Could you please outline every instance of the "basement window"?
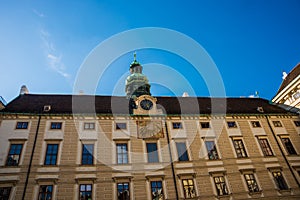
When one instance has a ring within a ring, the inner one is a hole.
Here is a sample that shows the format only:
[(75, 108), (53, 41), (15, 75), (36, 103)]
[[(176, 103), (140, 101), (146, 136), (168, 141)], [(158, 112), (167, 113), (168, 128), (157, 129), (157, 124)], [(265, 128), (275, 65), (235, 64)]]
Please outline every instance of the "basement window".
[(116, 130), (126, 130), (127, 128), (127, 124), (125, 123), (116, 123)]
[(173, 129), (182, 129), (182, 123), (180, 122), (174, 122), (172, 123)]
[(274, 127), (282, 127), (282, 125), (280, 121), (273, 121)]
[(253, 128), (257, 128), (261, 127), (260, 122), (258, 121), (251, 121), (252, 126)]
[(95, 123), (91, 122), (87, 122), (89, 123), (84, 123), (84, 130), (94, 130), (95, 128)]
[(237, 125), (235, 121), (229, 121), (227, 122), (228, 128), (237, 128)]
[(201, 127), (202, 129), (206, 129), (210, 128), (210, 126), (209, 122), (200, 122)]

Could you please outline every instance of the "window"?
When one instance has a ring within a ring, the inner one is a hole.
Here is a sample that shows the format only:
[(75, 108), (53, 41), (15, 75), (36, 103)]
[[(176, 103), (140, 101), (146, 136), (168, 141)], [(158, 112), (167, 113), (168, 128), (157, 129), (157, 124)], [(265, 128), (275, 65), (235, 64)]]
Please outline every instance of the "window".
[(44, 164), (47, 165), (56, 165), (57, 160), (58, 148), (58, 144), (47, 144), (47, 148), (46, 153), (45, 160)]
[(259, 188), (253, 173), (249, 173), (251, 174), (244, 174), (244, 176), (249, 192), (259, 192)]
[(118, 200), (128, 200), (130, 199), (130, 195), (129, 184), (128, 182), (123, 182), (125, 183), (117, 183), (117, 192)]
[(127, 144), (125, 143), (119, 143), (116, 145), (117, 151), (117, 163), (120, 164), (124, 164), (128, 163), (128, 153)]
[(283, 177), (281, 172), (279, 171), (275, 171), (273, 172), (272, 172), (274, 179), (275, 182), (278, 188), (278, 189), (283, 190), (287, 190), (288, 188), (288, 187), (284, 179), (284, 177)]
[(259, 138), (259, 143), (261, 148), (264, 155), (265, 156), (273, 156), (273, 153), (267, 139), (265, 138)]
[(243, 158), (248, 157), (243, 143), (242, 139), (233, 139), (233, 142), (236, 153), (238, 158)]
[(60, 122), (51, 122), (50, 130), (51, 129), (61, 129), (62, 127), (62, 123)]
[(299, 97), (300, 99), (300, 93), (298, 88), (298, 91), (293, 94), (294, 99), (297, 100)]
[(258, 121), (251, 121), (252, 127), (256, 128), (261, 127), (260, 122)]
[(273, 121), (274, 128), (275, 127), (282, 127), (282, 125), (280, 121)]
[(127, 128), (127, 124), (125, 123), (116, 123), (116, 130), (128, 129)]
[(84, 123), (84, 130), (94, 130), (95, 128), (95, 123), (88, 122), (90, 123)]
[(41, 185), (39, 189), (39, 198), (37, 199), (42, 200), (50, 200), (52, 199), (52, 195), (53, 187), (52, 185)]
[(8, 200), (10, 196), (11, 188), (12, 187), (0, 187), (0, 199), (3, 200)]
[(11, 144), (7, 159), (6, 164), (8, 166), (18, 166), (19, 164), (22, 150), (23, 144)]
[(210, 126), (209, 122), (200, 122), (201, 128), (203, 129), (210, 128)]
[(229, 121), (227, 122), (228, 128), (237, 128), (237, 125), (235, 121)]
[(157, 143), (147, 143), (146, 146), (147, 148), (148, 162), (151, 163), (159, 162), (157, 148)]
[(82, 164), (85, 165), (92, 165), (93, 163), (93, 155), (94, 145), (92, 144), (83, 144), (82, 147)]
[(79, 193), (80, 200), (92, 200), (92, 184), (80, 184), (80, 188)]
[(228, 190), (226, 185), (224, 176), (216, 176), (215, 178), (214, 176), (214, 181), (217, 192), (218, 197), (219, 196), (228, 195)]
[(176, 146), (177, 150), (178, 158), (179, 161), (189, 161), (188, 152), (187, 154), (186, 144), (183, 142), (176, 142)]
[(300, 121), (294, 121), (294, 123), (296, 127), (300, 127)]
[(28, 122), (17, 122), (16, 129), (27, 129), (28, 127)]
[(285, 148), (289, 155), (297, 155), (297, 154), (289, 138), (281, 138), (282, 143), (284, 144)]
[(196, 197), (196, 193), (195, 191), (193, 179), (183, 179), (182, 181), (184, 196), (186, 198), (192, 198)]
[(172, 125), (173, 125), (173, 129), (182, 129), (182, 123), (180, 122), (173, 122)]
[(162, 183), (162, 181), (152, 181), (150, 182), (151, 188), (151, 192), (152, 200), (163, 200), (164, 198)]
[(205, 143), (207, 150), (208, 154), (208, 158), (211, 160), (215, 160), (219, 159), (218, 153), (216, 147), (215, 142), (213, 141), (205, 141)]

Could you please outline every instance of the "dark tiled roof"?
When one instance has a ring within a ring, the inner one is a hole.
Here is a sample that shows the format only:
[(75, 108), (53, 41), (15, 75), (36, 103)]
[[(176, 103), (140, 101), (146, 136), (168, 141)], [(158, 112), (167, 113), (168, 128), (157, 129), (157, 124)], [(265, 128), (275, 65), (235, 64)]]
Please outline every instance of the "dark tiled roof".
[[(9, 103), (7, 105), (5, 109), (1, 110), (2, 113), (42, 113), (45, 105), (51, 105), (51, 110), (47, 113), (52, 114), (90, 113), (105, 114), (129, 114), (129, 110), (128, 108), (129, 102), (126, 97), (110, 96), (69, 95), (49, 95), (29, 94), (25, 94), (19, 96)], [(163, 109), (164, 113), (171, 115), (190, 114), (204, 114), (219, 113), (236, 114), (262, 114), (257, 110), (258, 106), (263, 108), (264, 113), (270, 113), (274, 114), (278, 113), (288, 113), (287, 111), (274, 105), (271, 105), (268, 100), (257, 98), (220, 98), (198, 97), (157, 97), (157, 104), (158, 108)], [(74, 108), (72, 112), (72, 104)]]
[(278, 90), (276, 96), (279, 93), (291, 82), (299, 75), (300, 75), (300, 63), (298, 63), (291, 71), (287, 76), (282, 82)]

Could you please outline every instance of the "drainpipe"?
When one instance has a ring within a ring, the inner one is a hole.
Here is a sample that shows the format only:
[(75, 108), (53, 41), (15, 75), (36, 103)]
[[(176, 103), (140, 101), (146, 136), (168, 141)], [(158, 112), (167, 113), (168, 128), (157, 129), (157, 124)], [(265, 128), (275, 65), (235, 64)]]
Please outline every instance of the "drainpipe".
[(289, 162), (281, 146), (280, 145), (280, 144), (272, 127), (270, 123), (269, 119), (267, 115), (265, 115), (265, 117), (267, 120), (268, 125), (276, 142), (284, 159), (288, 167), (291, 172), (291, 173), (293, 176), (293, 177), (295, 180), (298, 186), (299, 188), (300, 186), (300, 184), (294, 172), (292, 167)]
[(22, 200), (26, 199), (25, 198), (28, 182), (31, 169), (32, 163), (33, 158), (36, 145), (38, 133), (39, 131), (40, 122), (41, 118), (41, 115), (39, 115), (38, 122), (36, 130), (35, 137), (31, 153), (31, 155), (30, 159), (27, 173), (26, 178), (25, 184), (22, 197)]
[(173, 161), (172, 154), (171, 150), (170, 141), (169, 135), (168, 128), (166, 120), (165, 121), (165, 126), (167, 139), (169, 152), (170, 159), (172, 172), (174, 186), (175, 188), (176, 199), (178, 200), (179, 198), (177, 185), (176, 180), (175, 171)]

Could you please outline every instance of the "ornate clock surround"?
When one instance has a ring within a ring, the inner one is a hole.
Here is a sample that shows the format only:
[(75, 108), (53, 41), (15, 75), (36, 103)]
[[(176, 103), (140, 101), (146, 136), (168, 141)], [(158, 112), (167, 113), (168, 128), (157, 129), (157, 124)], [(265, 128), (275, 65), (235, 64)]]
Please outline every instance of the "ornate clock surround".
[(136, 109), (133, 110), (133, 114), (136, 115), (151, 115), (160, 114), (160, 113), (157, 109), (156, 105), (157, 99), (149, 95), (141, 95), (135, 99)]

